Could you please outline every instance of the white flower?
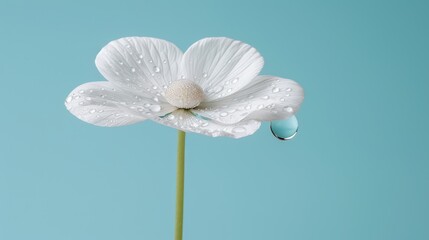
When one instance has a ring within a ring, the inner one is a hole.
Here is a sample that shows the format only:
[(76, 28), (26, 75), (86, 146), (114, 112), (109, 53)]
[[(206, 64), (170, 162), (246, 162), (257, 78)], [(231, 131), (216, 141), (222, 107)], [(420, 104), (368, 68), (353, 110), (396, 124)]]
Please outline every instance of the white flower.
[(98, 70), (109, 81), (90, 82), (79, 86), (72, 91), (67, 98), (65, 104), (70, 112), (83, 121), (100, 126), (120, 126), (132, 124), (148, 119), (185, 131), (189, 131), (215, 137), (224, 136), (239, 138), (253, 134), (260, 126), (260, 121), (268, 121), (288, 118), (298, 110), (303, 99), (303, 89), (294, 81), (272, 76), (258, 76), (264, 62), (257, 50), (249, 45), (242, 42), (226, 38), (205, 38), (195, 43), (184, 53), (173, 44), (164, 40), (144, 37), (127, 37), (110, 42), (98, 54), (95, 61)]

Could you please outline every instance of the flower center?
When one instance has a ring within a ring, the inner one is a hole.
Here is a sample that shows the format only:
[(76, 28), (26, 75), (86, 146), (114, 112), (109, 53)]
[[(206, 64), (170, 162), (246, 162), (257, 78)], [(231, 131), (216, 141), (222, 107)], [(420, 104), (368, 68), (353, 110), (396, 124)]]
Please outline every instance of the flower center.
[(168, 103), (176, 107), (186, 109), (190, 109), (198, 106), (204, 99), (204, 93), (202, 88), (197, 84), (189, 80), (177, 80), (172, 83), (167, 89), (165, 93), (165, 97)]

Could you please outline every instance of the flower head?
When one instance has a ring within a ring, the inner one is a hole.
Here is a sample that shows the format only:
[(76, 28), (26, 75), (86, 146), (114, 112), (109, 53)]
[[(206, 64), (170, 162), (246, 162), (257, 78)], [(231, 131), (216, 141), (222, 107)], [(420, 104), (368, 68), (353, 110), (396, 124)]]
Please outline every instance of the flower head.
[(263, 59), (256, 49), (242, 42), (226, 38), (207, 38), (197, 41), (184, 53), (173, 44), (164, 40), (144, 37), (127, 37), (110, 42), (98, 54), (95, 61), (98, 70), (108, 81), (91, 82), (83, 84), (74, 89), (66, 99), (65, 105), (70, 112), (81, 120), (95, 125), (108, 127), (128, 125), (149, 119), (180, 130), (194, 132), (214, 137), (223, 136), (238, 138), (253, 134), (260, 126), (260, 121), (269, 121), (288, 118), (298, 111), (304, 96), (302, 88), (294, 81), (272, 76), (257, 76), (264, 65)]

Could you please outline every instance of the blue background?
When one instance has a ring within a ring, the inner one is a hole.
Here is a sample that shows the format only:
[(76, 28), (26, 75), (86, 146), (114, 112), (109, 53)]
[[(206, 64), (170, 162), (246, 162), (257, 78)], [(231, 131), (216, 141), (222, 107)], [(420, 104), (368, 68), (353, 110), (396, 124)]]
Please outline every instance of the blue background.
[(307, 240), (429, 239), (429, 156), (428, 152), (429, 8), (425, 1), (241, 1), (72, 1), (21, 1), (2, 0), (0, 4), (0, 77), (1, 81), (0, 156), (0, 240), (103, 239), (172, 239), (174, 226), (176, 130), (150, 122), (119, 128), (99, 128), (80, 121), (67, 112), (63, 104), (65, 97), (76, 85), (102, 79), (94, 64), (95, 55), (108, 41), (127, 36), (151, 36), (169, 40), (184, 50), (198, 39), (209, 36), (226, 36), (244, 41), (256, 47), (266, 59), (263, 73), (295, 79), (306, 89), (306, 98), (299, 114), (300, 132), (293, 141), (281, 142), (272, 137), (266, 122), (255, 135), (242, 139), (212, 138), (194, 134), (187, 134), (187, 148), (184, 240), (286, 239)]

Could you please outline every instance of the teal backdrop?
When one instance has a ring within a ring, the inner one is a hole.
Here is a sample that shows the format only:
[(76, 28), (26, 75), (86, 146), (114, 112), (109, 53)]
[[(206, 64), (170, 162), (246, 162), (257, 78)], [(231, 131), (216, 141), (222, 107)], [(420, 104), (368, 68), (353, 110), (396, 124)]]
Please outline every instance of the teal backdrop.
[(169, 40), (184, 50), (195, 41), (208, 36), (225, 36), (243, 41), (256, 47), (266, 59), (262, 74), (270, 74), (294, 79), (304, 87), (307, 96), (298, 115), (300, 131), (293, 141), (281, 142), (273, 137), (266, 122), (254, 135), (242, 139), (212, 138), (195, 134), (187, 134), (184, 240), (254, 240), (269, 239), (288, 240), (381, 240), (429, 240), (429, 156), (428, 152), (429, 54), (429, 5), (423, 1), (342, 1), (338, 0), (316, 1), (233, 1), (227, 0), (205, 1), (128, 1), (31, 1), (1, 0), (0, 5), (0, 73), (1, 88), (0, 149), (0, 240), (14, 240), (173, 239), (175, 198), (176, 130), (151, 122), (116, 128), (100, 128), (79, 121), (65, 109), (63, 102), (73, 88), (83, 83), (103, 79), (94, 64), (95, 55), (108, 41), (127, 36), (149, 36)]

